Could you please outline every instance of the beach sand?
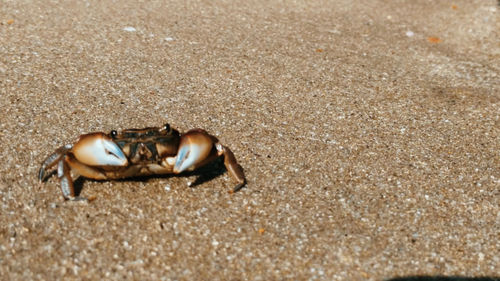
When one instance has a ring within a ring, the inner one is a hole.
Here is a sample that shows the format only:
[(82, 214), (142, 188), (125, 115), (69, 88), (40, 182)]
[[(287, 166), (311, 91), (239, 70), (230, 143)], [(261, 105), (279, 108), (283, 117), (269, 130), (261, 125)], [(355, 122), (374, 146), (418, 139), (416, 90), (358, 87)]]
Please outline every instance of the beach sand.
[[(3, 1), (0, 5), (0, 164), (0, 276), (6, 280), (351, 280), (377, 280), (413, 276), (498, 276), (500, 271), (500, 30), (498, 1), (316, 1), (126, 1)], [(57, 148), (88, 132), (160, 126), (167, 122), (181, 131), (203, 127), (233, 151), (246, 173), (248, 185), (235, 195), (228, 192), (235, 184), (219, 162), (205, 169), (208, 179), (193, 187), (196, 175), (116, 181), (76, 180), (83, 196), (96, 198), (90, 203), (64, 202), (56, 176), (40, 186), (37, 175), (42, 160)]]

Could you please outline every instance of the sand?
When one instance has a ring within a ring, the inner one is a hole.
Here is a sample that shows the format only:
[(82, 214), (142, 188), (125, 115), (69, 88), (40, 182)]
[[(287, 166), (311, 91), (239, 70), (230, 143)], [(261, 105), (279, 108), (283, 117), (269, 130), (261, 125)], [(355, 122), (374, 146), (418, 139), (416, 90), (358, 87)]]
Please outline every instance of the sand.
[[(500, 5), (494, 0), (421, 1), (251, 1), (3, 1), (0, 5), (0, 164), (0, 280), (125, 280), (384, 280), (399, 277), (425, 276), (498, 277), (500, 273)], [(96, 196), (91, 203), (64, 202), (55, 176), (40, 187), (36, 176), (42, 160), (60, 146), (75, 141), (79, 135), (93, 131), (160, 126), (167, 122), (181, 131), (204, 128), (232, 149), (247, 175), (248, 186), (235, 194), (227, 193), (235, 184), (219, 162), (206, 169), (208, 180), (190, 187), (197, 175), (118, 181), (76, 180), (83, 196)]]

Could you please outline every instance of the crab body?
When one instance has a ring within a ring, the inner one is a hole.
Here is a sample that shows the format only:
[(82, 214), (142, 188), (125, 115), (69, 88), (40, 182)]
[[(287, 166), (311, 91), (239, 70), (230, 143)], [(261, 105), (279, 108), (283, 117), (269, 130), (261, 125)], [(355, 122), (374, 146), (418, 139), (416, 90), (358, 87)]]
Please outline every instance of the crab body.
[(162, 127), (150, 127), (142, 129), (129, 129), (118, 132), (114, 130), (107, 134), (102, 132), (96, 132), (83, 135), (73, 144), (62, 146), (44, 160), (39, 171), (39, 180), (44, 181), (50, 168), (57, 165), (57, 175), (60, 180), (62, 192), (65, 199), (73, 200), (86, 199), (75, 195), (71, 173), (73, 171), (84, 177), (97, 180), (120, 179), (138, 176), (172, 174), (177, 174), (187, 171), (191, 171), (208, 163), (219, 157), (223, 157), (225, 166), (229, 173), (238, 183), (232, 191), (238, 191), (246, 183), (243, 170), (236, 160), (230, 149), (220, 144), (217, 138), (200, 129), (194, 129), (182, 134), (167, 124)]

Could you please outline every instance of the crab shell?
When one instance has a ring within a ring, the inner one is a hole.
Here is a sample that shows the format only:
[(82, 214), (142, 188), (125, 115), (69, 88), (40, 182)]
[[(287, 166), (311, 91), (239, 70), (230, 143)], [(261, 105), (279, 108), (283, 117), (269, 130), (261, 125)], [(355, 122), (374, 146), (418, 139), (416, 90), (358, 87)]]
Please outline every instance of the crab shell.
[(67, 145), (58, 149), (43, 162), (38, 177), (42, 181), (46, 178), (47, 170), (57, 163), (57, 169), (64, 198), (72, 200), (83, 199), (75, 195), (70, 171), (73, 171), (84, 177), (99, 180), (116, 179), (147, 175), (164, 174), (177, 174), (187, 171), (191, 171), (208, 163), (219, 157), (223, 157), (225, 165), (229, 173), (238, 183), (232, 191), (238, 191), (246, 183), (243, 170), (236, 160), (231, 150), (224, 146), (213, 136), (201, 129), (193, 129), (181, 135), (167, 124), (163, 128), (150, 127), (142, 129), (131, 129), (120, 132), (113, 131), (109, 134), (98, 132), (83, 135), (72, 145)]

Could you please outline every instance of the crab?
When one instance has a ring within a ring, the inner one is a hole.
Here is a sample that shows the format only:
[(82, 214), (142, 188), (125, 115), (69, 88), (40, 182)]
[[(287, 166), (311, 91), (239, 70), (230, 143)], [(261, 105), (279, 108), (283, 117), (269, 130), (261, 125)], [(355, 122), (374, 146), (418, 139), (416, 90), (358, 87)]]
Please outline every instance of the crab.
[(42, 183), (53, 174), (48, 171), (56, 165), (63, 197), (67, 200), (87, 200), (87, 198), (76, 195), (71, 175), (72, 171), (86, 178), (98, 180), (109, 180), (152, 175), (179, 174), (185, 171), (192, 171), (221, 157), (228, 172), (237, 182), (236, 186), (229, 192), (236, 192), (246, 184), (243, 168), (238, 164), (234, 155), (230, 149), (220, 143), (216, 137), (209, 134), (204, 129), (193, 129), (181, 134), (167, 123), (163, 127), (149, 127), (141, 129), (128, 129), (118, 132), (114, 129), (109, 133), (97, 132), (81, 135), (75, 143), (62, 146), (44, 160), (39, 171), (38, 178)]

